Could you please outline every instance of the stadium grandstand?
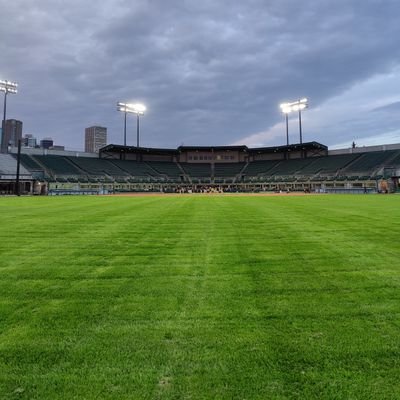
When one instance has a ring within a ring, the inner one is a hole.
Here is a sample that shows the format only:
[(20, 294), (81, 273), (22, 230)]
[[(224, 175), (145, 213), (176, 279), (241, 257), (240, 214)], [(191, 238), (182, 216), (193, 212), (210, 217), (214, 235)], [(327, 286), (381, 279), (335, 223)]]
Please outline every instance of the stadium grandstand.
[[(16, 189), (15, 187), (16, 183), (17, 160), (11, 155), (7, 154), (0, 154), (0, 193), (2, 195), (15, 193)], [(29, 169), (24, 167), (24, 165), (20, 165), (19, 177), (20, 193), (26, 194), (33, 193), (33, 187), (34, 179)], [(35, 166), (32, 164), (33, 168)]]
[[(21, 193), (32, 194), (88, 194), (130, 192), (199, 192), (213, 189), (228, 192), (293, 191), (328, 192), (361, 192), (398, 191), (400, 171), (400, 144), (393, 145), (353, 148), (329, 151), (327, 146), (316, 142), (283, 146), (252, 148), (245, 146), (181, 146), (176, 149), (142, 148), (109, 144), (102, 148), (98, 154), (63, 152), (59, 151), (55, 154), (49, 150), (23, 149), (20, 158), (20, 175)], [(15, 148), (11, 154), (0, 154), (0, 189), (2, 194), (13, 194), (15, 190), (17, 157)]]

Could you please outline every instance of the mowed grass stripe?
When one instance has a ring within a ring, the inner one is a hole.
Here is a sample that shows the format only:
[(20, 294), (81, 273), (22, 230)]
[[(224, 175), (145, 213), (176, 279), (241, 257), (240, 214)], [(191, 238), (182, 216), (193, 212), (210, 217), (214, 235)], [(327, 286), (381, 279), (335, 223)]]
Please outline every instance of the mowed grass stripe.
[(320, 196), (268, 198), (264, 197), (183, 196), (177, 197), (115, 198), (109, 197), (0, 199), (1, 222), (0, 309), (0, 392), (6, 398), (193, 398), (393, 398), (400, 388), (396, 378), (399, 372), (399, 249), (394, 243), (399, 233), (400, 215), (396, 196)]

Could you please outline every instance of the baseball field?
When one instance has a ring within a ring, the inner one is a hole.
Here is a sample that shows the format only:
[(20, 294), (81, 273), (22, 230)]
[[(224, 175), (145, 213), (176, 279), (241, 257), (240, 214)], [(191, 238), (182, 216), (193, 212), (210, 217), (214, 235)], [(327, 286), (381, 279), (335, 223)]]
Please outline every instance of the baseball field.
[(103, 196), (0, 198), (0, 399), (392, 399), (400, 398), (400, 198), (395, 195), (309, 195), (299, 196), (162, 195), (125, 197)]

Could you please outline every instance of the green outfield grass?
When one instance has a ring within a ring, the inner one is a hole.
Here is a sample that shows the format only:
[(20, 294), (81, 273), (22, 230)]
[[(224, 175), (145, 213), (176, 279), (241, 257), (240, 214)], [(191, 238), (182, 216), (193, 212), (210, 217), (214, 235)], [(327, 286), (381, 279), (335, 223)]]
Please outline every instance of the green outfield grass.
[(382, 399), (400, 399), (400, 196), (379, 195), (278, 197), (210, 196), (193, 195), (177, 197), (89, 197), (0, 198), (0, 399)]

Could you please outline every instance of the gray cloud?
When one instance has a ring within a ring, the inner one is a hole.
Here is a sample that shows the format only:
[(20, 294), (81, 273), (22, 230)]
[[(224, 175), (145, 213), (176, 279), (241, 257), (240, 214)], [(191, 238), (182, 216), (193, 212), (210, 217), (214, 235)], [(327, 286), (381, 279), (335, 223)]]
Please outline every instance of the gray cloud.
[[(397, 42), (400, 32), (397, 19), (400, 9), (398, 1), (311, 1), (304, 3), (286, 0), (264, 1), (253, 0), (242, 3), (206, 1), (103, 1), (100, 5), (73, 0), (69, 2), (16, 0), (12, 3), (2, 0), (0, 4), (6, 19), (0, 26), (0, 53), (4, 56), (0, 62), (0, 77), (20, 82), (20, 93), (9, 101), (9, 116), (24, 120), (25, 131), (41, 136), (53, 136), (57, 142), (72, 148), (82, 148), (84, 127), (96, 123), (108, 126), (110, 142), (122, 142), (122, 116), (116, 112), (115, 103), (120, 100), (144, 101), (150, 109), (142, 119), (142, 145), (172, 147), (181, 144), (223, 144), (239, 142), (258, 132), (267, 131), (282, 119), (278, 109), (279, 101), (309, 96), (311, 107), (316, 107), (345, 92), (353, 86), (378, 74), (388, 74), (399, 65), (400, 51)], [(314, 126), (315, 139), (328, 144), (334, 144), (338, 136), (331, 130), (321, 138), (322, 124)], [(366, 136), (370, 134), (368, 121), (362, 124)], [(374, 133), (380, 118), (371, 122)], [(279, 144), (280, 138), (273, 138), (268, 140)], [(134, 131), (134, 121), (130, 119), (130, 129)], [(352, 121), (351, 126), (360, 126), (360, 122)]]
[(390, 114), (394, 112), (396, 113), (400, 111), (400, 101), (396, 101), (396, 102), (391, 103), (383, 105), (383, 106), (377, 107), (374, 109), (370, 111), (374, 112), (378, 112), (381, 113), (381, 112)]

